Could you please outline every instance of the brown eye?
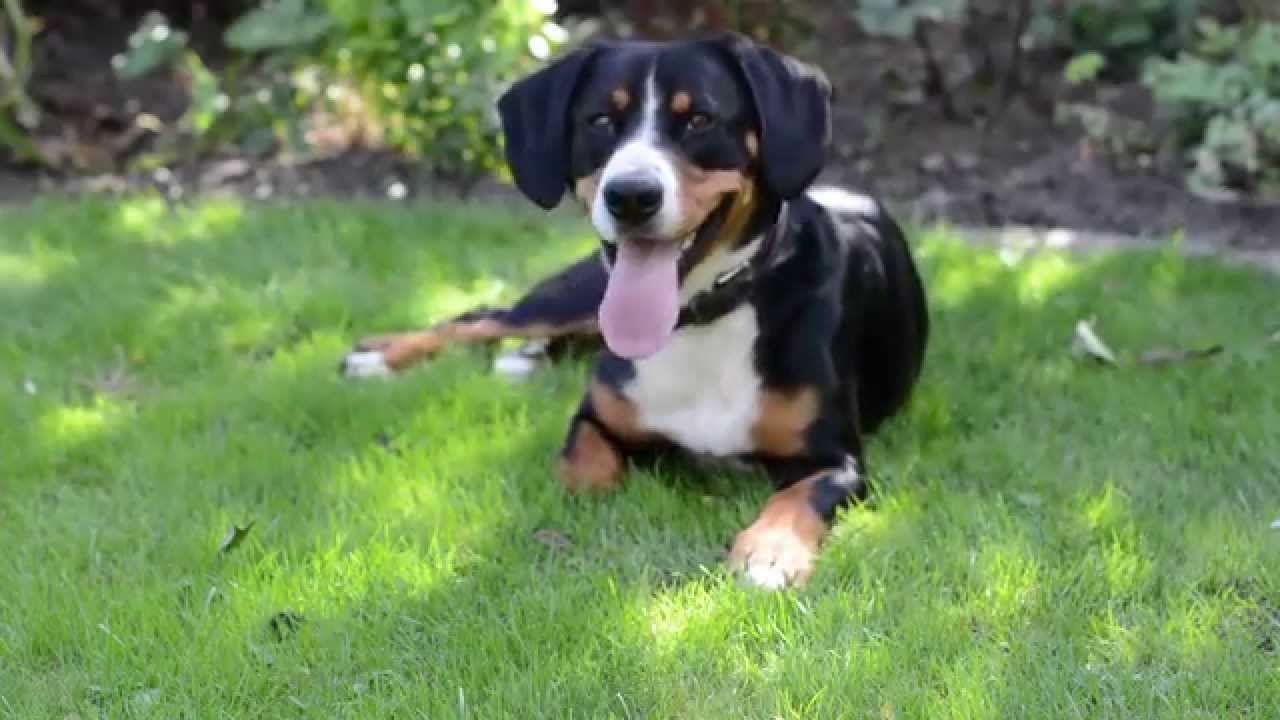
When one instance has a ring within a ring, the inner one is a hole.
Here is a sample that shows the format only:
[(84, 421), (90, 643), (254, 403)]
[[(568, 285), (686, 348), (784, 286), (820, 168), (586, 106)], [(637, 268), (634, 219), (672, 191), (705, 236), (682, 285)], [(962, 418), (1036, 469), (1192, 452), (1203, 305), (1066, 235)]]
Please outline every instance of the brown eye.
[(588, 121), (590, 126), (595, 128), (606, 129), (612, 128), (613, 120), (610, 115), (602, 113), (591, 117)]
[(692, 131), (702, 131), (712, 126), (713, 120), (707, 113), (694, 113), (689, 118), (687, 122), (688, 129)]

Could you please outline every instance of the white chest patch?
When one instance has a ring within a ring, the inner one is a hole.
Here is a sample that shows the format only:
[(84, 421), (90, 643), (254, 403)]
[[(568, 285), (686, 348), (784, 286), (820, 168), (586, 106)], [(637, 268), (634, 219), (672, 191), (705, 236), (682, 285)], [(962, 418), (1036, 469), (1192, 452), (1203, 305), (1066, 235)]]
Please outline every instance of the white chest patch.
[(752, 428), (760, 412), (758, 399), (761, 382), (753, 364), (754, 346), (759, 330), (754, 307), (744, 304), (709, 325), (679, 328), (664, 348), (656, 354), (635, 362), (636, 376), (622, 388), (623, 393), (637, 408), (639, 425), (693, 452), (722, 456), (746, 453), (753, 449)]

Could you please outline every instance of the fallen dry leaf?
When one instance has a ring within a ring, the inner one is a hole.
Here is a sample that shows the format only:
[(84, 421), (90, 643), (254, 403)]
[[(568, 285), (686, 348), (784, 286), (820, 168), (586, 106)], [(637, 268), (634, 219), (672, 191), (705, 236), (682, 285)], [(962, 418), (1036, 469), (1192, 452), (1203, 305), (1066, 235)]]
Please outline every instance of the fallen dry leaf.
[(218, 550), (218, 554), (224, 556), (228, 554), (238, 546), (245, 538), (254, 526), (255, 521), (250, 521), (246, 526), (242, 527), (234, 525), (229, 529), (220, 544)]
[(572, 546), (571, 541), (562, 533), (554, 529), (544, 528), (535, 532), (533, 536), (535, 540), (555, 550), (566, 550)]
[(1079, 320), (1076, 325), (1073, 339), (1072, 348), (1075, 353), (1089, 357), (1101, 363), (1116, 366), (1118, 362), (1115, 355), (1096, 333), (1093, 328), (1093, 322), (1089, 320)]
[(1142, 354), (1138, 359), (1140, 363), (1150, 365), (1165, 365), (1186, 362), (1211, 357), (1217, 355), (1224, 351), (1224, 347), (1220, 345), (1214, 345), (1203, 348), (1184, 350), (1158, 348), (1148, 351)]
[(1039, 495), (1035, 493), (1025, 492), (1014, 493), (1014, 499), (1021, 504), (1029, 508), (1037, 508), (1043, 505), (1043, 498)]

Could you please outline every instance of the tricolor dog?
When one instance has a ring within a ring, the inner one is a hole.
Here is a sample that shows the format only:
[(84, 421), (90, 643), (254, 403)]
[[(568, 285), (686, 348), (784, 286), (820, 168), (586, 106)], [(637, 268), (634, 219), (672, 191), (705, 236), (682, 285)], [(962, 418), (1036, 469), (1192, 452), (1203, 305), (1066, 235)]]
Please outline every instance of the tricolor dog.
[(604, 345), (559, 457), (559, 479), (570, 492), (607, 491), (619, 486), (630, 461), (667, 451), (751, 462), (764, 468), (777, 487), (756, 520), (733, 541), (729, 563), (757, 585), (773, 588), (804, 582), (838, 509), (866, 496), (863, 438), (903, 406), (922, 368), (928, 321), (923, 287), (901, 230), (876, 201), (836, 189), (810, 187), (823, 165), (831, 133), (829, 84), (819, 71), (737, 35), (728, 34), (668, 44), (606, 43), (580, 48), (514, 85), (499, 101), (508, 161), (519, 190), (546, 209), (571, 192), (584, 206), (599, 237), (599, 250), (543, 282), (510, 308), (477, 310), (421, 331), (371, 338), (344, 360), (349, 376), (394, 374), (452, 342), (518, 337), (603, 336)]

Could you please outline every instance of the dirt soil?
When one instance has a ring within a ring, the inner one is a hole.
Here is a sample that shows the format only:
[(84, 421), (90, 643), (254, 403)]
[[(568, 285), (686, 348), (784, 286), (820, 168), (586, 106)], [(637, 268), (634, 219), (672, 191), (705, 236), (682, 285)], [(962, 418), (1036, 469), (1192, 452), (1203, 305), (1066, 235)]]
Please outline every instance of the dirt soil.
[[(1110, 158), (1086, 139), (1080, 129), (1054, 120), (1054, 101), (1091, 102), (1115, 112), (1118, 117), (1161, 125), (1147, 91), (1136, 81), (1117, 82), (1082, 91), (1065, 87), (1055, 62), (1028, 60), (1031, 92), (1019, 93), (1003, 108), (991, 100), (999, 94), (988, 90), (968, 92), (963, 81), (954, 82), (954, 102), (963, 118), (947, 120), (938, 100), (920, 97), (925, 65), (915, 47), (865, 38), (849, 20), (836, 16), (825, 21), (806, 53), (827, 70), (835, 91), (835, 160), (826, 176), (884, 197), (919, 220), (944, 219), (965, 225), (1063, 227), (1100, 233), (1139, 236), (1165, 235), (1182, 230), (1200, 243), (1247, 248), (1280, 248), (1280, 207), (1212, 203), (1189, 192), (1183, 187), (1180, 157), (1151, 156), (1143, 168), (1135, 158)], [(964, 68), (948, 68), (962, 78)]]
[[(846, 16), (834, 13), (793, 51), (825, 68), (836, 90), (836, 141), (826, 178), (876, 194), (917, 222), (941, 219), (965, 225), (1058, 227), (1135, 236), (1165, 235), (1182, 230), (1197, 243), (1255, 249), (1280, 247), (1280, 207), (1211, 203), (1184, 190), (1176, 158), (1155, 158), (1144, 164), (1111, 160), (1083, 139), (1078, 129), (1053, 121), (1052, 101), (1068, 94), (1057, 86), (1054, 70), (1031, 74), (1033, 92), (1019, 94), (992, 117), (991, 91), (968, 92), (965, 81), (956, 81), (954, 98), (962, 117), (948, 120), (939, 102), (918, 92), (925, 68), (914, 46), (867, 39)], [(0, 202), (22, 202), (45, 191), (110, 192), (153, 186), (175, 197), (210, 191), (232, 191), (259, 198), (318, 195), (408, 198), (466, 193), (510, 197), (513, 193), (492, 181), (463, 189), (390, 152), (360, 149), (321, 161), (298, 164), (225, 155), (142, 175), (124, 172), (120, 142), (139, 113), (150, 113), (167, 121), (181, 114), (187, 91), (178, 77), (161, 75), (125, 84), (110, 73), (110, 58), (123, 49), (137, 18), (116, 12), (93, 15), (94, 0), (60, 0), (65, 12), (52, 2), (36, 49), (41, 68), (32, 91), (48, 111), (46, 132), (80, 149), (93, 172), (56, 175), (0, 160)], [(1151, 105), (1139, 85), (1129, 82), (1098, 88), (1087, 98), (1135, 118), (1150, 117)], [(201, 9), (180, 20), (215, 58), (218, 27), (225, 19)]]

